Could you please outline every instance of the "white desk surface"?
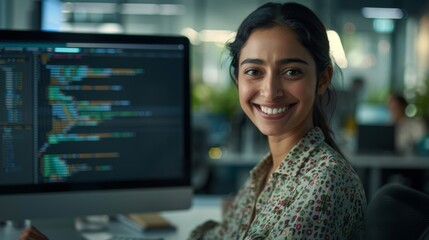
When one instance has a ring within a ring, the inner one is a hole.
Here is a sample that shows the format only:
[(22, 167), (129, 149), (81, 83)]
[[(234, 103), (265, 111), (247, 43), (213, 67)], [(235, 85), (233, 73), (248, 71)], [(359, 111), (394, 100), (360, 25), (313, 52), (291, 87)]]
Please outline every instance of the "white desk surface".
[[(198, 225), (208, 220), (213, 220), (220, 221), (221, 217), (221, 196), (195, 196), (191, 209), (163, 212), (160, 214), (178, 228), (174, 231), (163, 231), (147, 233), (140, 233), (118, 222), (110, 222), (105, 230), (82, 234), (76, 232), (75, 229), (70, 228), (72, 221), (68, 219), (51, 221), (53, 220), (39, 221), (35, 222), (36, 227), (40, 228), (43, 232), (48, 233), (49, 240), (55, 240), (59, 239), (64, 240), (69, 239), (102, 240), (106, 240), (113, 236), (111, 234), (139, 237), (144, 237), (150, 239), (177, 240), (187, 239), (191, 231)], [(17, 240), (21, 229), (13, 227), (10, 223), (5, 226), (0, 227), (0, 239), (5, 240)]]

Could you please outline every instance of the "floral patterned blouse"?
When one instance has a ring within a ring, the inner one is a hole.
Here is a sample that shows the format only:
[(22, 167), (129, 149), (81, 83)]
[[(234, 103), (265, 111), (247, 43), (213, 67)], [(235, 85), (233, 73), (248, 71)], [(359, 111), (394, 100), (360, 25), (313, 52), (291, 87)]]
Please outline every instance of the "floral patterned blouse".
[[(364, 191), (358, 176), (349, 163), (326, 143), (322, 131), (316, 127), (311, 130), (294, 146), (264, 187), (264, 180), (271, 167), (272, 162), (270, 154), (252, 170), (250, 178), (236, 196), (232, 204), (221, 223), (209, 221), (197, 227), (191, 234), (189, 239), (229, 239), (350, 239), (353, 233), (361, 233), (364, 229), (366, 202)], [(253, 222), (252, 215), (255, 209)]]

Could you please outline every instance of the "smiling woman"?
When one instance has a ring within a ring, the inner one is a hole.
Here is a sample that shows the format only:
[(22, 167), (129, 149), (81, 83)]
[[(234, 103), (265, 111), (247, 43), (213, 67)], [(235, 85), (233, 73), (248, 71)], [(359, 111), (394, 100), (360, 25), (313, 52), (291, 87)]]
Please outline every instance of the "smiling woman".
[(245, 113), (258, 129), (267, 136), (270, 152), (251, 172), (250, 178), (237, 195), (221, 223), (207, 222), (193, 231), (190, 239), (349, 239), (356, 236), (363, 235), (366, 201), (362, 185), (356, 173), (341, 153), (333, 139), (323, 111), (322, 99), (330, 99), (332, 85), (333, 67), (329, 53), (329, 43), (325, 27), (311, 10), (299, 4), (291, 3), (282, 4), (274, 3), (267, 3), (256, 10), (245, 19), (238, 29), (236, 39), (227, 45), (231, 56), (231, 72), (238, 89), (240, 105)]

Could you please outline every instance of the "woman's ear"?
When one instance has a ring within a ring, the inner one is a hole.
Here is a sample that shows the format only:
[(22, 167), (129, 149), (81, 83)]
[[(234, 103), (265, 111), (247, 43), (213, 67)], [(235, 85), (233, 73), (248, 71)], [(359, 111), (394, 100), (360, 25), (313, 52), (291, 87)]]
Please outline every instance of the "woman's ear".
[(317, 88), (318, 86), (317, 93), (320, 95), (324, 94), (328, 87), (331, 81), (333, 73), (333, 69), (331, 65), (330, 65), (320, 74), (319, 78), (319, 82)]

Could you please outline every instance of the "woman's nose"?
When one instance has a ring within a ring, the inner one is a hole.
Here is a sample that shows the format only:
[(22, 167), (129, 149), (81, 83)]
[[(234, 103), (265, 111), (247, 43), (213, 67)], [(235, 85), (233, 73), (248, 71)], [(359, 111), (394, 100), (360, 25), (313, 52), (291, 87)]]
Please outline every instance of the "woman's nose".
[(272, 75), (267, 75), (265, 79), (263, 81), (262, 87), (260, 92), (261, 96), (263, 96), (269, 99), (274, 99), (283, 95), (282, 86), (280, 80), (280, 78)]

